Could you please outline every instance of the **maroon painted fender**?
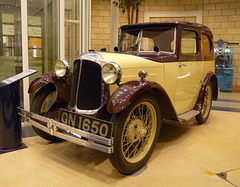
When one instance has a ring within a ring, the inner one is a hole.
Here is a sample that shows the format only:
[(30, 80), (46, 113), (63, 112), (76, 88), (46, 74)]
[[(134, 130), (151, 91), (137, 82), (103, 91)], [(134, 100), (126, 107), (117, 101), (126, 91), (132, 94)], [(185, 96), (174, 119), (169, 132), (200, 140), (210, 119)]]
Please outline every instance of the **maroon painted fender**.
[(174, 120), (178, 120), (175, 110), (167, 94), (163, 88), (158, 84), (154, 82), (148, 81), (136, 80), (138, 81), (130, 81), (119, 86), (117, 90), (113, 93), (108, 102), (106, 108), (108, 112), (114, 114), (114, 113), (118, 113), (122, 111), (128, 107), (136, 98), (144, 92), (146, 91), (150, 91), (155, 94), (159, 102), (162, 118)]
[(55, 84), (58, 80), (56, 79), (58, 79), (55, 73), (54, 72), (50, 72), (39, 76), (31, 82), (30, 87), (29, 85), (28, 93), (32, 93), (39, 89), (41, 87), (51, 82)]
[(212, 72), (208, 72), (206, 76), (205, 77), (200, 90), (199, 94), (198, 99), (195, 105), (194, 110), (198, 110), (199, 111), (201, 110), (203, 105), (204, 99), (205, 94), (208, 83), (211, 82), (212, 86), (212, 89), (213, 93), (212, 98), (213, 100), (217, 100), (218, 96), (218, 84), (216, 75)]
[(57, 96), (56, 101), (66, 103), (64, 104), (68, 104), (70, 99), (70, 95), (72, 78), (72, 74), (70, 72), (69, 74), (67, 78), (68, 79), (59, 79), (55, 73), (56, 72), (49, 72), (38, 77), (34, 80), (31, 83), (29, 87), (28, 93), (32, 93), (49, 83), (53, 83), (55, 85), (57, 92)]

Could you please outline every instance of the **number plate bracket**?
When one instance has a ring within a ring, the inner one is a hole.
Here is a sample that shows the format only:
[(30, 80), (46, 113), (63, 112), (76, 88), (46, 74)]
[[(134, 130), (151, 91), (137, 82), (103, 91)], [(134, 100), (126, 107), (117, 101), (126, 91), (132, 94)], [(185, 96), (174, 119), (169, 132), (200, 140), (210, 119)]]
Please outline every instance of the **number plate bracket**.
[(59, 121), (71, 127), (73, 127), (84, 131), (87, 132), (107, 138), (111, 138), (112, 136), (112, 123), (107, 121), (84, 115), (69, 111), (65, 109), (60, 109), (60, 114)]

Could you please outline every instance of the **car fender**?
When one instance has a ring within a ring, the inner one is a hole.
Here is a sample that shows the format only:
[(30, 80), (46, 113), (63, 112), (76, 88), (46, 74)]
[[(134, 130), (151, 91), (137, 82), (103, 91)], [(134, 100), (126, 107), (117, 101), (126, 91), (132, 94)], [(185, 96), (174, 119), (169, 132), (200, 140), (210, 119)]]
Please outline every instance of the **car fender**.
[(200, 89), (197, 101), (194, 107), (194, 109), (200, 111), (202, 108), (204, 100), (204, 96), (206, 91), (207, 85), (208, 85), (210, 81), (212, 85), (212, 95), (213, 93), (212, 98), (213, 100), (217, 100), (218, 96), (218, 87), (217, 76), (212, 72), (208, 72), (204, 79)]
[(72, 74), (70, 72), (66, 79), (59, 79), (55, 73), (56, 72), (48, 72), (50, 73), (46, 73), (38, 77), (34, 80), (30, 84), (28, 92), (29, 94), (34, 92), (41, 88), (44, 88), (45, 85), (53, 83), (56, 88), (57, 94), (57, 96), (56, 101), (66, 103), (68, 104), (70, 99), (71, 82), (72, 78)]
[(108, 102), (106, 108), (108, 113), (114, 114), (118, 113), (122, 111), (128, 107), (134, 100), (144, 92), (149, 91), (155, 94), (155, 95), (158, 100), (161, 112), (162, 118), (166, 119), (177, 120), (178, 122), (178, 119), (174, 108), (171, 101), (166, 92), (160, 85), (154, 82), (142, 80), (137, 80), (135, 81), (130, 81), (123, 84), (119, 86), (117, 90), (113, 93)]

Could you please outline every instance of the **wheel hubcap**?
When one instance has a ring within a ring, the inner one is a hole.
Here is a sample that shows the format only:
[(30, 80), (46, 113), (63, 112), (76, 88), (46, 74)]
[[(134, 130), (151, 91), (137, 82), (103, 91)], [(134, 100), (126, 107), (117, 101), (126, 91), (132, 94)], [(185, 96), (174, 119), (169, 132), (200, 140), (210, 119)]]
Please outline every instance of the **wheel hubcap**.
[(135, 119), (131, 121), (126, 131), (126, 137), (128, 142), (132, 142), (137, 141), (145, 136), (146, 136), (147, 131), (144, 127), (144, 125), (142, 121), (138, 119)]

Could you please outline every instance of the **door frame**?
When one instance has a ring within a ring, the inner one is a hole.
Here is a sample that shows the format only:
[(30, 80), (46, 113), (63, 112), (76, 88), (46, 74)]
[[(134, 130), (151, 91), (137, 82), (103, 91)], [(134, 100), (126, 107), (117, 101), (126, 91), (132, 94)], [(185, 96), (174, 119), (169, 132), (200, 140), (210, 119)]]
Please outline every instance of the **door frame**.
[[(79, 32), (80, 38), (80, 54), (86, 52), (87, 52), (90, 47), (91, 25), (91, 0), (87, 1), (87, 2), (84, 0), (80, 0), (80, 12), (81, 10), (80, 17), (80, 34)], [(22, 71), (25, 71), (29, 69), (29, 65), (28, 44), (28, 25), (27, 21), (28, 17), (27, 8), (27, 0), (21, 0), (21, 20), (22, 42), (22, 67), (23, 65)], [(57, 13), (58, 15), (58, 33), (58, 58), (63, 59), (65, 58), (65, 1), (63, 0), (56, 0), (58, 9)], [(23, 89), (24, 109), (29, 110), (30, 110), (30, 99), (29, 95), (27, 91), (29, 86), (29, 78), (25, 78), (23, 81)]]
[(196, 22), (202, 24), (202, 19), (203, 15), (202, 11), (164, 11), (160, 12), (148, 12), (144, 13), (144, 22), (149, 22), (150, 18), (158, 17), (163, 18), (164, 18), (170, 17), (168, 18), (176, 17), (196, 17)]

